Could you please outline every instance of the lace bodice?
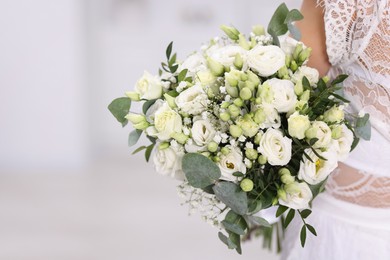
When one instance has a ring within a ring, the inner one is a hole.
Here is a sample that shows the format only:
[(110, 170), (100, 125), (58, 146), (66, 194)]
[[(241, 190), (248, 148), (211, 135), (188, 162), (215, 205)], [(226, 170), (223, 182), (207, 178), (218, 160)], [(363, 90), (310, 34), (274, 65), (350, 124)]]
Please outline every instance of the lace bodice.
[(377, 207), (390, 207), (390, 172), (387, 160), (376, 160), (375, 156), (380, 153), (382, 158), (390, 158), (390, 12), (390, 0), (325, 0), (318, 3), (324, 8), (324, 17), (327, 53), (332, 67), (329, 72), (329, 76), (333, 77), (341, 73), (348, 74), (349, 78), (344, 82), (344, 90), (347, 97), (351, 102), (350, 108), (354, 113), (362, 112), (369, 113), (371, 125), (378, 137), (370, 142), (361, 142), (359, 149), (351, 154), (351, 159), (345, 163), (349, 166), (343, 168), (331, 176), (327, 186), (328, 192), (336, 197), (366, 206)]

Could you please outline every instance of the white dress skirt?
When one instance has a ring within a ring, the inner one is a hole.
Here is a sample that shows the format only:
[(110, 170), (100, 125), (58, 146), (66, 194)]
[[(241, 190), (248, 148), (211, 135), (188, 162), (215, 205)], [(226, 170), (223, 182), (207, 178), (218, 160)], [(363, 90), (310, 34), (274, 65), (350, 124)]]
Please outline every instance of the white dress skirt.
[(306, 219), (307, 223), (315, 227), (317, 234), (317, 238), (308, 231), (305, 246), (303, 249), (299, 237), (302, 224), (301, 218), (296, 217), (287, 229), (284, 240), (281, 259), (292, 260), (354, 260), (390, 260), (390, 208), (370, 208), (339, 200), (325, 193), (318, 196), (313, 205), (313, 213)]

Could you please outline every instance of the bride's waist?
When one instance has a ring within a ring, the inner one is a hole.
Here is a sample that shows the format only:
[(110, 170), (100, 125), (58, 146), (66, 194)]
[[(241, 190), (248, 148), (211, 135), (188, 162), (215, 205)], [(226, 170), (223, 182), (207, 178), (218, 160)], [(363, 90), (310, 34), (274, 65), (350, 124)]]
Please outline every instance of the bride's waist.
[(390, 177), (377, 176), (351, 167), (344, 164), (340, 164), (338, 169), (330, 175), (326, 187), (327, 193), (332, 196), (338, 199), (355, 204), (367, 207), (378, 208), (390, 208)]

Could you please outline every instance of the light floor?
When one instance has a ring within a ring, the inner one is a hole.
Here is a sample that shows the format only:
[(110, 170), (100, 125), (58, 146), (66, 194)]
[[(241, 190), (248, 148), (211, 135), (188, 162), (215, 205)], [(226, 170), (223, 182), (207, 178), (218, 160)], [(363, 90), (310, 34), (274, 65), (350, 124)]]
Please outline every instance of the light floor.
[(163, 259), (176, 260), (174, 259), (196, 260), (221, 259), (225, 260), (236, 259), (279, 259), (276, 255), (263, 251), (259, 240), (247, 243), (243, 248), (243, 256), (239, 256), (235, 251), (228, 250), (218, 239), (216, 229), (203, 222), (198, 215), (189, 217), (186, 206), (180, 206), (180, 200), (176, 193), (176, 181), (155, 174), (150, 164), (146, 165), (141, 155), (129, 158), (103, 160), (85, 171), (27, 172), (0, 171), (0, 259), (11, 260), (60, 260), (64, 259), (79, 260)]

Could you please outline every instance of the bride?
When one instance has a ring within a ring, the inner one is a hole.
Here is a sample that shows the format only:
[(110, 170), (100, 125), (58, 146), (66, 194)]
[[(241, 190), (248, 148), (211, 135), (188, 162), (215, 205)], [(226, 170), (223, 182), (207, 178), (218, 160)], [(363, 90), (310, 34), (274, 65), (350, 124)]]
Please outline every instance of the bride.
[(328, 0), (316, 2), (315, 0), (303, 0), (302, 11), (305, 18), (302, 22), (297, 24), (303, 35), (302, 41), (307, 45), (312, 47), (313, 51), (309, 65), (318, 69), (321, 74), (331, 77), (342, 73), (350, 75), (344, 84), (345, 94), (351, 102), (349, 110), (354, 113), (369, 113), (372, 127), (370, 141), (361, 140), (359, 145), (352, 153), (349, 159), (330, 176), (325, 192), (316, 199), (313, 204), (314, 211), (306, 221), (316, 227), (318, 238), (308, 238), (304, 249), (300, 246), (299, 229), (301, 225), (298, 220), (286, 230), (282, 259), (390, 259), (390, 0)]

